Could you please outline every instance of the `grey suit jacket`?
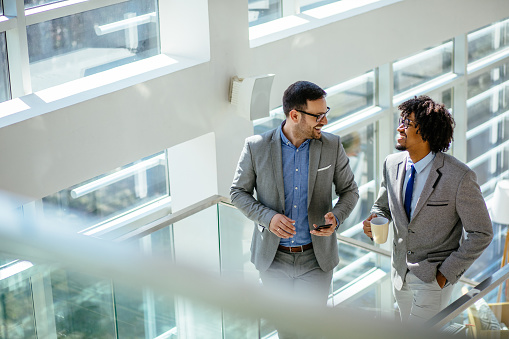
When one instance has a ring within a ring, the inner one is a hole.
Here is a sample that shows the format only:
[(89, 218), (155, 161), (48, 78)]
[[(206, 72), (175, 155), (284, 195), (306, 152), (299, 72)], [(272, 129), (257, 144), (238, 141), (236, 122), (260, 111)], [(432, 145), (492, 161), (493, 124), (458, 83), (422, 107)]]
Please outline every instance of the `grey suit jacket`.
[[(283, 180), (281, 139), (278, 128), (260, 135), (248, 137), (243, 148), (230, 191), (232, 203), (250, 219), (255, 222), (251, 248), (251, 260), (259, 271), (264, 271), (269, 267), (275, 256), (280, 239), (268, 229), (272, 217), (279, 213), (284, 214), (285, 201)], [(338, 136), (323, 132), (321, 139), (311, 140), (309, 149), (308, 204), (308, 217), (310, 230), (314, 229), (313, 224), (322, 224), (326, 213), (331, 210), (341, 224), (346, 219), (354, 207), (358, 199), (358, 189), (346, 155)], [(339, 262), (336, 236), (320, 237), (312, 235), (313, 248), (317, 260), (322, 270), (327, 271), (332, 270)], [(332, 184), (334, 184), (336, 193), (340, 197), (336, 205), (332, 207)], [(253, 195), (256, 190), (256, 199)]]
[[(435, 279), (438, 267), (448, 281), (454, 284), (490, 243), (493, 236), (492, 224), (474, 172), (464, 164), (453, 157), (443, 153), (437, 153), (424, 188), (418, 201), (410, 223), (404, 210), (402, 193), (405, 174), (405, 166), (408, 152), (389, 155), (385, 160), (381, 188), (377, 199), (371, 212), (384, 216), (393, 221), (394, 237), (392, 257), (392, 277), (395, 288), (401, 289), (408, 269), (424, 282), (431, 282)], [(466, 239), (462, 239), (463, 229), (466, 233)]]

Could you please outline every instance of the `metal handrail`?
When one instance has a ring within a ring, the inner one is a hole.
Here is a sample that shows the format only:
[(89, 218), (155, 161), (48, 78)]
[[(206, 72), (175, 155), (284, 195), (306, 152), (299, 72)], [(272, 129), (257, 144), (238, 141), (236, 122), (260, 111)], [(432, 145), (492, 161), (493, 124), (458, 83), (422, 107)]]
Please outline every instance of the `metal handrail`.
[(423, 325), (426, 327), (439, 329), (464, 311), (478, 300), (485, 296), (489, 292), (496, 288), (509, 278), (509, 266), (508, 264), (495, 272), (492, 276), (487, 278), (479, 284), (445, 308), (428, 321)]

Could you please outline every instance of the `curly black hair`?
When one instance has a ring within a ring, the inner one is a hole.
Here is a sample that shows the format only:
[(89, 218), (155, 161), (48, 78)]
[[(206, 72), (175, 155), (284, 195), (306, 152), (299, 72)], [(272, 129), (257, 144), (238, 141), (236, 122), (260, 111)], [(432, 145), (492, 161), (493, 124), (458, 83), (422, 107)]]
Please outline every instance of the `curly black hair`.
[(283, 97), (283, 110), (286, 116), (288, 116), (289, 112), (294, 109), (303, 109), (307, 108), (307, 102), (308, 100), (312, 101), (320, 99), (326, 96), (326, 92), (322, 88), (315, 84), (311, 82), (307, 81), (297, 81), (288, 87), (285, 91)]
[(434, 102), (429, 96), (421, 95), (400, 104), (398, 108), (401, 112), (401, 117), (405, 119), (413, 112), (415, 116), (415, 126), (417, 129), (417, 133), (421, 135), (423, 141), (428, 141), (432, 152), (436, 153), (440, 152), (444, 152), (448, 150), (453, 139), (453, 131), (455, 126), (455, 122), (451, 114), (446, 108), (444, 104)]

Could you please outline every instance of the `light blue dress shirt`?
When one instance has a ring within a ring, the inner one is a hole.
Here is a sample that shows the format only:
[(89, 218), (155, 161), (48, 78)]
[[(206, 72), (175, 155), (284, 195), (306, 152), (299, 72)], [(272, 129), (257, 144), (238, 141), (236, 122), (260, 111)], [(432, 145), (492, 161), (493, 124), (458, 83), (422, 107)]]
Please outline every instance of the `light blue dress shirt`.
[(307, 208), (308, 190), (309, 156), (309, 147), (310, 141), (309, 139), (304, 142), (297, 148), (292, 144), (284, 134), (282, 130), (283, 123), (279, 128), (281, 137), (282, 159), (285, 200), (285, 216), (295, 220), (296, 234), (291, 238), (280, 240), (280, 244), (284, 246), (294, 246), (305, 245), (311, 242), (311, 235), (309, 232), (309, 225)]
[(434, 159), (436, 154), (431, 152), (421, 160), (414, 164), (409, 156), (407, 157), (406, 166), (406, 171), (404, 185), (402, 193), (404, 202), (405, 198), (405, 194), (411, 171), (410, 169), (413, 163), (416, 171), (412, 196), (411, 207), (411, 213), (410, 220), (411, 220), (420, 196), (423, 190), (426, 181), (429, 175), (432, 165)]

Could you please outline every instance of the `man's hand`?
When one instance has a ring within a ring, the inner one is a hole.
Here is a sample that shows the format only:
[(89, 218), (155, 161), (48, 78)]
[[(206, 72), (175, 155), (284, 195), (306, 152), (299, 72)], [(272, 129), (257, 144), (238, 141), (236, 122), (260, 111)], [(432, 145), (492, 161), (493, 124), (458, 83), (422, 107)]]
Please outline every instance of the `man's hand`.
[(366, 235), (370, 238), (372, 239), (373, 237), (371, 230), (371, 226), (370, 221), (377, 216), (376, 214), (372, 213), (368, 218), (363, 221), (363, 230)]
[(437, 271), (436, 278), (438, 285), (439, 283), (440, 288), (444, 288), (444, 287), (447, 282), (447, 280), (445, 276), (438, 270)]
[[(337, 221), (336, 218), (332, 212), (328, 212), (324, 217), (325, 221), (325, 224), (331, 224), (333, 225), (328, 228), (326, 228), (318, 230), (311, 230), (310, 233), (317, 236), (329, 236), (333, 234), (337, 225)], [(312, 225), (316, 228), (318, 225), (314, 224)]]
[(281, 238), (289, 238), (293, 237), (296, 233), (294, 223), (296, 222), (282, 214), (277, 214), (270, 220), (269, 230), (276, 235)]

